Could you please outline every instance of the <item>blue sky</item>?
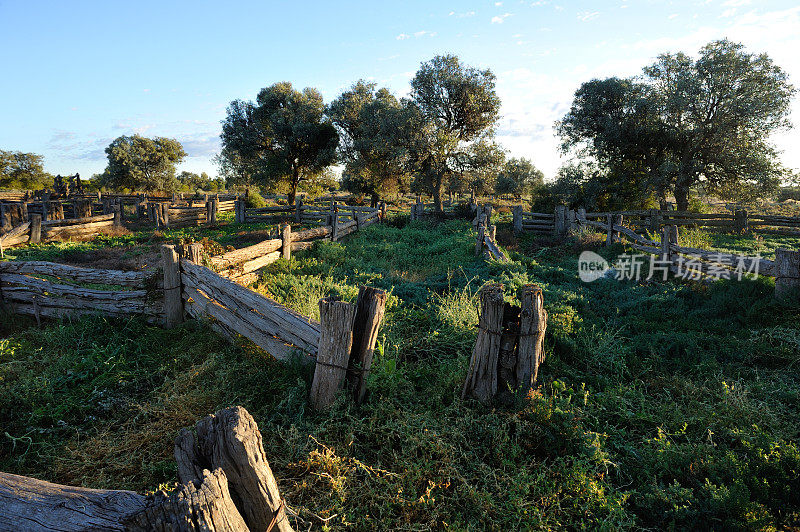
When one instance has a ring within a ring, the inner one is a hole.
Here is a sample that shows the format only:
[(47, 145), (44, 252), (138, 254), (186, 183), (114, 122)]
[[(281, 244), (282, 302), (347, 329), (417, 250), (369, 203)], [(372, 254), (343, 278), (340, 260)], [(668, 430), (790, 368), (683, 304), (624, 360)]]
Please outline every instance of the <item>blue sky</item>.
[[(235, 98), (252, 99), (260, 88), (286, 79), (298, 87), (316, 86), (328, 102), (359, 78), (370, 79), (400, 95), (407, 94), (409, 81), (421, 62), (441, 53), (455, 53), (469, 65), (492, 68), (503, 103), (497, 138), (511, 155), (529, 157), (551, 178), (561, 163), (552, 124), (566, 111), (579, 84), (594, 77), (636, 75), (662, 51), (684, 51), (693, 54), (707, 41), (725, 37), (744, 43), (751, 51), (767, 52), (800, 87), (800, 12), (796, 1), (759, 1), (745, 0), (568, 2), (547, 0), (458, 2), (415, 1), (409, 2), (147, 2), (90, 1), (50, 2), (0, 0), (0, 60), (4, 74), (0, 86), (0, 149), (43, 153), (48, 172), (89, 176), (103, 170), (106, 162), (104, 148), (117, 136), (134, 133), (178, 138), (190, 154), (179, 169), (217, 173), (210, 159), (218, 150), (220, 125), (228, 103)], [(788, 166), (800, 169), (800, 129), (775, 137)]]

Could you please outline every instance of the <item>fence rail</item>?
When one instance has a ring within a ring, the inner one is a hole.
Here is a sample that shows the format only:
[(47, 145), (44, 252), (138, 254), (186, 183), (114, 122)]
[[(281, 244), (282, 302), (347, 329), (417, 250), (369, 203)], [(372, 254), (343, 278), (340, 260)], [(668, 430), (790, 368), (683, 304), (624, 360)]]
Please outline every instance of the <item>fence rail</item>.
[(737, 274), (753, 273), (776, 278), (776, 295), (781, 295), (800, 288), (800, 251), (781, 249), (776, 250), (775, 260), (770, 260), (759, 257), (748, 257), (720, 251), (695, 248), (678, 245), (678, 225), (669, 225), (661, 228), (661, 241), (655, 241), (636, 233), (629, 228), (617, 223), (606, 223), (589, 220), (580, 215), (577, 220), (577, 224), (606, 231), (606, 243), (621, 242), (624, 238), (636, 250), (657, 256), (660, 267), (666, 267), (675, 274), (682, 274), (694, 279), (717, 279)]

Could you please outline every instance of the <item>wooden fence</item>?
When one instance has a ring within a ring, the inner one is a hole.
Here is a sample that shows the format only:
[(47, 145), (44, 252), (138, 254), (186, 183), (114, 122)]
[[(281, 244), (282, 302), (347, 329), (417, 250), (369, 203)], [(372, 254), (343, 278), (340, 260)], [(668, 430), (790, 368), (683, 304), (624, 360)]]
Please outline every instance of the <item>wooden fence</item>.
[(80, 315), (98, 312), (110, 316), (144, 315), (151, 322), (163, 322), (163, 297), (160, 289), (163, 285), (156, 271), (135, 271), (127, 272), (112, 270), (83, 268), (41, 261), (0, 262), (0, 303), (12, 312), (37, 317), (57, 318), (67, 315)]
[(579, 212), (587, 220), (608, 224), (623, 218), (628, 226), (638, 232), (658, 233), (664, 226), (699, 227), (715, 231), (724, 231), (738, 233), (757, 233), (800, 237), (800, 217), (756, 214), (740, 209), (732, 213), (715, 213), (709, 214), (684, 211), (665, 211), (654, 209), (605, 212), (586, 212), (582, 209), (570, 210), (565, 206), (557, 206), (553, 213), (536, 213), (523, 211), (522, 206), (514, 206), (513, 211), (513, 224), (515, 232), (530, 232), (565, 237), (569, 229), (575, 227)]
[(581, 214), (576, 218), (579, 225), (601, 230), (606, 233), (606, 244), (627, 240), (634, 249), (657, 257), (657, 267), (670, 271), (674, 274), (696, 280), (728, 278), (734, 275), (740, 276), (748, 273), (772, 277), (776, 278), (776, 295), (781, 296), (800, 287), (800, 251), (781, 249), (776, 250), (775, 261), (757, 257), (750, 257), (717, 251), (680, 246), (678, 242), (678, 225), (669, 225), (661, 227), (661, 240), (657, 241), (638, 234), (630, 228), (622, 225), (622, 216), (618, 214), (612, 222), (602, 222), (589, 220)]

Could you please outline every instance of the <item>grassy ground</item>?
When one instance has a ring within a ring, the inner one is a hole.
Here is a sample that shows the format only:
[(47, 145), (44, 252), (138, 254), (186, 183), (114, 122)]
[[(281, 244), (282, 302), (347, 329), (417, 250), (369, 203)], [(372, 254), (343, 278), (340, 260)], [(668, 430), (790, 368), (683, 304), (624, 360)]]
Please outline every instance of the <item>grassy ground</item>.
[[(172, 443), (178, 429), (221, 407), (240, 403), (255, 415), (283, 495), (308, 523), (333, 529), (518, 529), (605, 528), (780, 529), (800, 526), (800, 378), (800, 307), (773, 300), (771, 280), (714, 283), (578, 281), (576, 255), (587, 246), (610, 259), (624, 249), (517, 239), (501, 226), (499, 234), (515, 261), (505, 266), (473, 259), (474, 238), (464, 221), (373, 226), (343, 243), (321, 243), (312, 252), (270, 265), (254, 288), (305, 313), (316, 316), (318, 297), (333, 293), (350, 300), (363, 282), (392, 291), (365, 404), (357, 409), (342, 399), (324, 415), (305, 410), (311, 374), (297, 365), (276, 363), (248, 344), (230, 345), (195, 322), (167, 332), (139, 322), (87, 318), (34, 329), (27, 321), (4, 316), (0, 328), (0, 469), (65, 483), (144, 490), (175, 480)], [(475, 336), (477, 289), (489, 279), (503, 283), (509, 298), (526, 282), (542, 285), (549, 319), (541, 389), (511, 407), (493, 408), (458, 399)], [(774, 241), (759, 242), (696, 234), (719, 248), (746, 251), (775, 249)]]

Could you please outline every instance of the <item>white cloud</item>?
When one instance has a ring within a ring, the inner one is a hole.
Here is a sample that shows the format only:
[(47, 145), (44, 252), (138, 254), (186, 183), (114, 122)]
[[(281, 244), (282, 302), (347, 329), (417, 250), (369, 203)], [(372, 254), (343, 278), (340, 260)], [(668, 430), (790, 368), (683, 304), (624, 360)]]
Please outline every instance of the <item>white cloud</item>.
[(476, 15), (476, 11), (469, 11), (462, 13), (456, 13), (455, 11), (451, 11), (448, 16), (455, 16), (458, 18), (465, 18), (472, 17)]
[(504, 14), (497, 16), (492, 17), (491, 22), (493, 24), (502, 24), (506, 18), (507, 18), (513, 15), (510, 13), (504, 13)]
[(582, 21), (586, 22), (596, 18), (600, 15), (600, 12), (595, 11), (593, 12), (588, 11), (584, 11), (582, 12), (578, 12), (577, 14), (577, 18)]
[(680, 15), (676, 13), (674, 14), (669, 15), (668, 20), (669, 18), (671, 20), (676, 18)]
[(397, 35), (396, 40), (405, 40), (410, 38), (410, 36), (404, 33), (400, 33), (402, 34)]

